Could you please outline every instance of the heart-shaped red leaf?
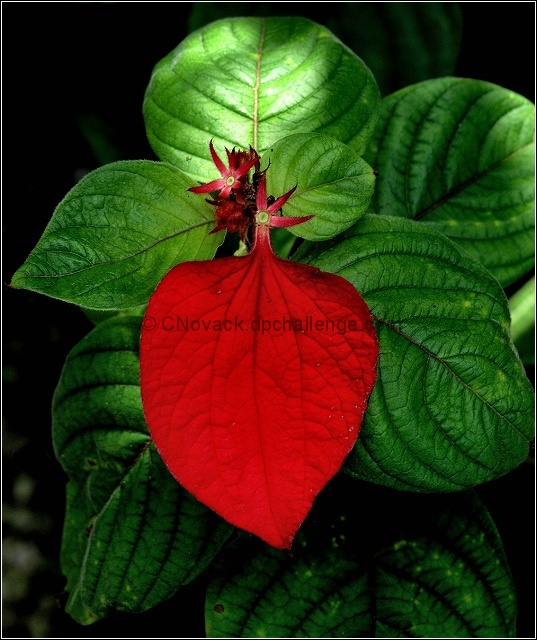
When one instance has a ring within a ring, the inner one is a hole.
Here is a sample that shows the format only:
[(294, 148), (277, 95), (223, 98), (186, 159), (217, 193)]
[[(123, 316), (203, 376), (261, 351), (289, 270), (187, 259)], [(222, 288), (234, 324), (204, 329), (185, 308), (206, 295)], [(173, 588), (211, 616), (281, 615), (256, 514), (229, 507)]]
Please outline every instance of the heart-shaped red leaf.
[(309, 266), (279, 259), (273, 253), (266, 239), (247, 256), (179, 264), (167, 274), (153, 294), (144, 319), (141, 338), (141, 388), (145, 414), (154, 443), (172, 474), (187, 490), (229, 522), (258, 536), (276, 548), (290, 548), (294, 535), (312, 506), (314, 498), (341, 466), (356, 440), (368, 398), (374, 384), (378, 345), (369, 309), (355, 289), (344, 279)]

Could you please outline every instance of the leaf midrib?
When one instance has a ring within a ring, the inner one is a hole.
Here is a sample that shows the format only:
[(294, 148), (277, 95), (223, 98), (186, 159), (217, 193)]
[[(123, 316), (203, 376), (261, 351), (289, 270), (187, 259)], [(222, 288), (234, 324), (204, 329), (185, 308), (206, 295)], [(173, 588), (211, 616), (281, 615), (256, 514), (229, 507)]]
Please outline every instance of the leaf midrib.
[(413, 345), (422, 351), (430, 358), (440, 363), (455, 380), (471, 393), (502, 421), (504, 422), (517, 432), (522, 438), (527, 439), (525, 435), (510, 421), (504, 416), (484, 398), (458, 375), (447, 363), (443, 358), (432, 352), (423, 345), (415, 341), (408, 335), (393, 324), (372, 314), (374, 319), (399, 335)]
[(261, 30), (257, 55), (257, 59), (255, 83), (253, 88), (254, 94), (253, 128), (253, 147), (256, 151), (258, 147), (259, 108), (259, 94), (261, 71), (261, 59), (263, 52), (264, 39), (265, 39), (266, 22), (263, 18), (261, 21)]
[[(146, 252), (151, 250), (159, 244), (167, 241), (197, 228), (212, 224), (212, 220), (204, 220), (200, 222), (190, 225), (157, 240), (151, 244), (136, 251), (106, 262), (101, 262), (87, 266), (77, 270), (56, 274), (23, 274), (23, 277), (32, 279), (43, 278), (59, 278), (71, 276), (81, 273), (90, 269), (105, 267), (118, 264), (128, 260), (133, 259)], [(63, 250), (56, 253), (65, 253)]]

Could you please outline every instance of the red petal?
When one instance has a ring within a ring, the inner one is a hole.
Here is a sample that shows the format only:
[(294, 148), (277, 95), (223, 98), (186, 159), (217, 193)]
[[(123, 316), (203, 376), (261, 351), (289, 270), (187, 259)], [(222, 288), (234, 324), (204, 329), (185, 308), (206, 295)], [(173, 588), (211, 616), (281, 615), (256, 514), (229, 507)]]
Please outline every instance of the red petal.
[(295, 191), (297, 189), (297, 185), (283, 195), (276, 199), (274, 203), (267, 208), (268, 213), (274, 214), (282, 208), (285, 203), (291, 196)]
[(255, 165), (256, 165), (259, 160), (260, 159), (256, 156), (238, 167), (233, 173), (234, 177), (239, 178), (247, 174), (250, 169)]
[[(221, 160), (214, 149), (212, 139), (209, 144), (211, 156), (215, 165), (222, 176), (226, 176), (228, 172), (227, 168)], [(225, 151), (227, 152), (229, 156), (229, 152)]]
[(313, 218), (313, 216), (295, 217), (295, 218), (273, 215), (270, 217), (270, 222), (269, 226), (273, 228), (279, 227), (280, 228), (285, 227), (289, 227), (304, 223)]
[(346, 280), (305, 265), (277, 259), (265, 242), (247, 256), (183, 263), (170, 271), (153, 294), (144, 319), (141, 340), (141, 388), (145, 414), (154, 442), (172, 474), (187, 490), (234, 525), (255, 534), (276, 548), (290, 548), (294, 536), (310, 509), (315, 497), (340, 467), (356, 440), (369, 395), (374, 383), (378, 346), (369, 310), (354, 288)]
[(218, 179), (208, 183), (194, 187), (191, 187), (187, 190), (198, 194), (209, 193), (222, 189), (225, 187), (225, 181), (222, 179)]
[(258, 211), (262, 211), (267, 209), (266, 181), (266, 176), (263, 172), (261, 179), (257, 188), (256, 199), (256, 206)]

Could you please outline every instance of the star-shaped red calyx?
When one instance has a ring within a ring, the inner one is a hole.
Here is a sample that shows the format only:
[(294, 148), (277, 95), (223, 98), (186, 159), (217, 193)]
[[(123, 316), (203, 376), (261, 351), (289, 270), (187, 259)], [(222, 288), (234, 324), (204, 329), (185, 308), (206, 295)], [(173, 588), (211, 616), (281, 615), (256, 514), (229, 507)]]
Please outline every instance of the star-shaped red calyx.
[[(276, 214), (296, 190), (296, 186), (278, 198), (266, 197), (266, 170), (260, 171), (258, 154), (251, 146), (249, 151), (226, 150), (228, 164), (227, 168), (216, 152), (211, 140), (209, 147), (212, 159), (222, 178), (188, 189), (192, 192), (200, 194), (209, 193), (214, 194), (213, 198), (206, 201), (215, 206), (216, 225), (211, 234), (224, 229), (233, 233), (238, 233), (243, 241), (249, 229), (254, 223), (254, 244), (259, 228), (290, 227), (307, 221), (313, 216), (286, 218)], [(249, 174), (251, 169), (255, 169), (251, 180)]]

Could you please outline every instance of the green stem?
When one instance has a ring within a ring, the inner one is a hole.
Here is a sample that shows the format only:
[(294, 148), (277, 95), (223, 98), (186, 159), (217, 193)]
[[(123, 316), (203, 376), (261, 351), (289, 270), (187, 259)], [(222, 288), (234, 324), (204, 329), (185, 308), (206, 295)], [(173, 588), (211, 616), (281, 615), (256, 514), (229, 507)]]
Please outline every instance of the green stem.
[(535, 360), (535, 339), (534, 335), (535, 315), (535, 278), (533, 278), (524, 285), (511, 297), (509, 301), (511, 316), (511, 333), (512, 339), (521, 359), (524, 364), (529, 365), (534, 364)]
[(513, 341), (516, 343), (518, 339), (529, 331), (533, 330), (535, 315), (535, 276), (525, 284), (510, 298), (509, 303), (511, 315), (511, 333)]
[(287, 259), (289, 256), (295, 244), (297, 237), (292, 234), (284, 228), (276, 228), (271, 230), (271, 244), (276, 255), (283, 259)]

